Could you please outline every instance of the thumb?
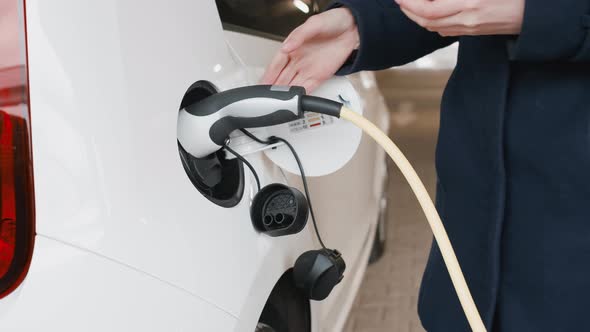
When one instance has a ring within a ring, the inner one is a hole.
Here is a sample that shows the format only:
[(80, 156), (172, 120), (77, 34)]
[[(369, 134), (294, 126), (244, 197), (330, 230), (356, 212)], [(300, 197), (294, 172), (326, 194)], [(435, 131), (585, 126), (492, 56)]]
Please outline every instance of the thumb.
[(290, 53), (298, 48), (307, 41), (311, 39), (320, 33), (322, 26), (321, 19), (315, 16), (312, 16), (302, 25), (297, 28), (291, 32), (284, 42), (282, 46), (281, 50), (286, 53)]

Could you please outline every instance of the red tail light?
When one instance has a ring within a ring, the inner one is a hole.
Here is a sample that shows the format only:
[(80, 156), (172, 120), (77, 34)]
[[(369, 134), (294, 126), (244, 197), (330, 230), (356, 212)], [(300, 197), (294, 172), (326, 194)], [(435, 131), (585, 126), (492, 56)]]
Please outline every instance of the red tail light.
[(0, 0), (0, 20), (3, 24), (2, 38), (0, 38), (0, 227), (0, 298), (4, 297), (16, 288), (23, 280), (28, 270), (32, 254), (34, 241), (34, 201), (30, 131), (30, 119), (28, 97), (28, 80), (24, 4), (23, 0)]

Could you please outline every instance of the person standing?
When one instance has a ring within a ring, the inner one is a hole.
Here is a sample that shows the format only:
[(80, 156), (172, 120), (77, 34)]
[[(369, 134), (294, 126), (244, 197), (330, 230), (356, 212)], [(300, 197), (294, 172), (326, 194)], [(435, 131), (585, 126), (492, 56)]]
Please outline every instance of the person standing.
[[(264, 74), (263, 83), (304, 86), (309, 92), (334, 74), (344, 75), (363, 70), (378, 70), (405, 64), (455, 42), (459, 42), (458, 62), (445, 90), (441, 106), (440, 130), (436, 153), (437, 185), (437, 206), (461, 264), (475, 301), (489, 331), (590, 331), (590, 322), (586, 317), (590, 302), (590, 0), (396, 0), (338, 0), (326, 11), (309, 19), (290, 34)], [(435, 242), (423, 276), (418, 309), (423, 326), (429, 331), (466, 331), (470, 330)]]

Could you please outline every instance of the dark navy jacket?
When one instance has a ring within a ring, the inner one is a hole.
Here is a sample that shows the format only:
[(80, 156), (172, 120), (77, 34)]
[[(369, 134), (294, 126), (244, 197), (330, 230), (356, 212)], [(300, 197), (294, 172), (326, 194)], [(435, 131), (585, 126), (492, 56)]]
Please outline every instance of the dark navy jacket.
[[(457, 65), (444, 93), (435, 166), (438, 174), (437, 204), (477, 305), (490, 331), (590, 331), (590, 0), (526, 0), (524, 23), (520, 36), (489, 36), (461, 37)], [(393, 0), (337, 0), (339, 4), (350, 8), (356, 18), (361, 38), (361, 46), (355, 58), (339, 72), (345, 74), (363, 70), (376, 70), (404, 64), (456, 41), (425, 30), (405, 17)], [(468, 326), (438, 249), (434, 244), (423, 278), (418, 309), (423, 325), (429, 331), (469, 331)]]

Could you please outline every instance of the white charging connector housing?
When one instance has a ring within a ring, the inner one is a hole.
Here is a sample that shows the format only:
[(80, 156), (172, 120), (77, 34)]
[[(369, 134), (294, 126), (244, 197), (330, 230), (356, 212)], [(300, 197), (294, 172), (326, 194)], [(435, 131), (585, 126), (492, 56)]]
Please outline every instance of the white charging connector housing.
[[(362, 130), (347, 121), (325, 115), (314, 113), (306, 113), (304, 118), (287, 123), (270, 127), (252, 129), (248, 130), (263, 140), (271, 135), (281, 137), (289, 141), (297, 151), (305, 168), (306, 176), (323, 176), (334, 172), (340, 169), (350, 161), (359, 147), (362, 135)], [(274, 144), (269, 146), (252, 141), (239, 131), (234, 131), (231, 136), (230, 147), (243, 156), (258, 152), (263, 151), (270, 160), (283, 169), (294, 174), (299, 174), (298, 167), (289, 149), (281, 143)], [(334, 77), (317, 88), (311, 95), (330, 99), (344, 104), (350, 109), (362, 115), (362, 100), (348, 79), (341, 77)], [(227, 158), (233, 158), (232, 154), (228, 154)]]

